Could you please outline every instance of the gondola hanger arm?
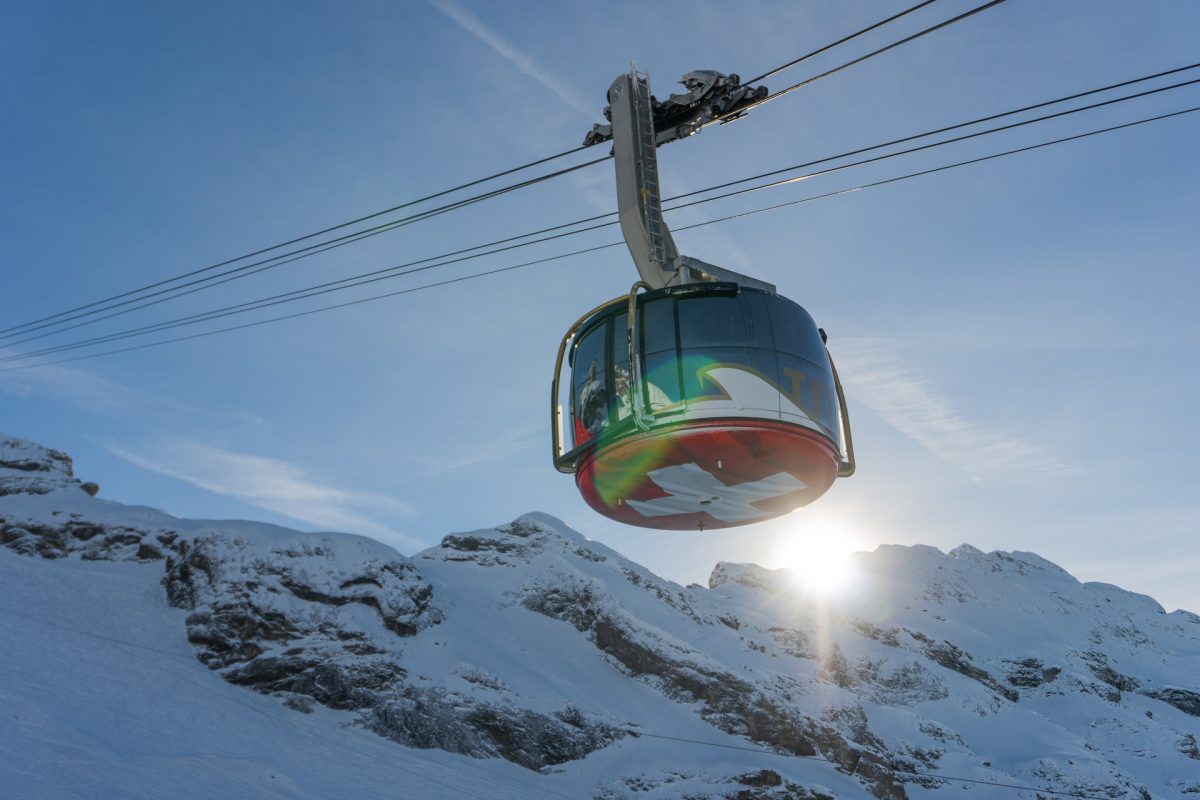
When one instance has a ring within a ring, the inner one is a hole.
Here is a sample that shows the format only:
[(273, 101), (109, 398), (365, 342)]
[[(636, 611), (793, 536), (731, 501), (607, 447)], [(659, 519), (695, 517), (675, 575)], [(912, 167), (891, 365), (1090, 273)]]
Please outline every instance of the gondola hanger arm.
[(681, 81), (689, 92), (672, 96), (663, 104), (650, 95), (649, 79), (632, 67), (629, 73), (618, 76), (608, 90), (609, 107), (604, 110), (612, 125), (594, 127), (584, 142), (593, 143), (612, 137), (620, 228), (642, 280), (652, 288), (710, 281), (729, 281), (775, 293), (771, 284), (680, 254), (663, 217), (656, 147), (697, 132), (707, 121), (733, 112), (767, 92), (764, 86), (754, 90), (740, 85), (738, 77), (705, 70), (688, 72)]

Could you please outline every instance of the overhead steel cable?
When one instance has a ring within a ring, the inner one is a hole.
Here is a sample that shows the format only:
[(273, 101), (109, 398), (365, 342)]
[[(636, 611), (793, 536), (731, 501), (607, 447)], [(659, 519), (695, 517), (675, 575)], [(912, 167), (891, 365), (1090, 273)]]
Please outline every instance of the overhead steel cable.
[[(866, 147), (853, 150), (734, 181), (724, 183), (666, 198), (665, 203), (725, 188), (754, 180), (821, 164), (950, 131), (1099, 93), (1198, 68), (1199, 63), (1132, 79), (999, 113)], [(419, 265), (450, 258), (496, 246), (616, 216), (615, 211), (553, 226), (434, 256), (429, 257), (283, 294), (190, 316), (176, 322), (196, 320), (227, 309), (247, 307), (263, 301), (292, 296), (306, 292), (381, 274), (395, 272)], [(1095, 108), (1189, 85), (1197, 81), (1190, 81), (1164, 87), (1062, 112), (972, 134), (874, 158), (842, 165), (831, 169), (761, 185), (691, 203), (670, 207), (668, 211), (686, 207), (710, 200), (723, 198), (806, 179), (879, 160), (968, 139), (1065, 115)], [(169, 297), (139, 305), (101, 317), (95, 317), (68, 327), (24, 338), (10, 344), (16, 345), (36, 340), (108, 319), (163, 302)], [(441, 266), (510, 250), (605, 227), (614, 223), (607, 223), (493, 250), (473, 256), (433, 265)], [(155, 331), (171, 323), (154, 323), (135, 330)], [(0, 363), (33, 355), (29, 354), (0, 359)], [(88, 343), (97, 343), (112, 340), (108, 337), (98, 337)], [(332, 249), (335, 245), (330, 245), (324, 249)], [(227, 278), (219, 283), (235, 279)], [(48, 351), (36, 351), (41, 355)]]
[[(39, 363), (12, 367), (0, 368), (0, 372), (16, 371), (73, 362), (182, 342), (307, 316), (475, 279), (611, 248), (623, 246), (624, 242), (617, 241), (534, 260), (404, 289), (293, 313), (159, 341)], [(729, 221), (831, 197), (838, 196), (1026, 152), (1180, 116), (1200, 111), (1200, 105), (1177, 111), (1145, 118), (1027, 146), (825, 193), (684, 226), (674, 229), (679, 232)]]
[[(607, 222), (538, 239), (457, 258), (447, 259), (406, 270), (403, 265), (390, 267), (290, 291), (195, 314), (91, 338), (0, 358), (0, 363), (23, 360), (116, 341), (203, 322), (305, 299), (309, 297), (355, 288), (363, 285), (450, 265), (556, 239), (610, 226), (617, 222)], [(1199, 83), (1200, 78), (1115, 99), (1015, 123), (936, 142), (844, 164), (817, 172), (743, 188), (739, 190), (670, 207), (664, 211), (674, 211), (692, 206), (784, 185), (876, 162), (970, 139), (1048, 120), (1146, 96), (1159, 92)], [(792, 171), (793, 167), (767, 174)]]
[[(815, 200), (848, 194), (866, 189), (878, 187), (917, 177), (940, 173), (951, 169), (967, 166), (1094, 136), (1200, 111), (1200, 105), (1176, 111), (1154, 116), (1039, 143), (914, 172), (899, 176), (866, 183), (861, 185), (729, 215), (702, 223), (706, 225), (738, 219), (797, 205)], [(682, 231), (695, 226), (688, 226), (677, 229)]]
[(1001, 4), (1007, 0), (989, 0), (989, 1), (954, 17), (922, 30), (849, 61), (761, 98), (737, 109), (730, 114), (713, 119), (709, 124), (717, 123), (738, 117), (745, 113), (797, 90), (896, 48), (921, 38)]
[[(541, 181), (523, 182), (402, 220), (386, 223), (308, 247), (282, 254), (196, 281), (149, 294), (145, 292), (226, 266), (365, 221), (432, 199), (586, 149), (581, 146), (382, 211), (212, 265), (22, 324), (0, 330), (1, 340), (82, 318), (201, 284), (220, 285), (218, 279), (233, 273), (253, 274), (346, 244), (350, 244), (365, 238), (442, 213)], [(811, 78), (754, 104), (759, 105), (802, 86), (809, 84), (972, 15), (1005, 0), (993, 0), (989, 3)], [(936, 1), (926, 0), (912, 7), (809, 53), (767, 73), (772, 75), (902, 17)], [(611, 154), (593, 161), (543, 177), (542, 180), (610, 159)], [(194, 293), (190, 291), (183, 291), (171, 297)], [(120, 303), (105, 305), (117, 300), (126, 300)], [(711, 122), (720, 122), (725, 118), (717, 118)], [(129, 300), (134, 295), (142, 295)]]
[[(667, 200), (675, 200), (732, 186), (786, 172), (805, 168), (829, 161), (852, 156), (979, 124), (1132, 85), (1167, 76), (1200, 68), (1200, 62), (1132, 79), (995, 114), (896, 139), (883, 143), (844, 152), (839, 155), (802, 163), (741, 179), (674, 196)], [(1013, 127), (1095, 108), (1193, 84), (1193, 80), (1111, 100), (1008, 126)]]
[[(102, 316), (90, 318), (76, 324), (9, 342), (6, 346), (13, 346), (42, 339), (72, 330), (101, 322), (130, 313), (238, 279), (312, 255), (334, 249), (347, 243), (346, 242), (329, 245), (320, 250), (302, 255), (298, 255), (285, 261), (261, 267), (249, 273), (240, 274), (187, 290), (171, 296), (153, 300)], [(463, 254), (561, 229), (566, 228), (609, 217), (617, 216), (615, 211), (570, 222), (462, 249), (401, 264), (381, 271), (389, 272)], [(548, 237), (544, 239), (517, 246), (526, 246), (559, 237)], [(377, 230), (367, 235), (374, 235), (384, 231)], [(352, 277), (330, 283), (337, 283), (354, 278)], [(504, 248), (485, 255), (513, 248)], [(586, 231), (576, 231), (573, 233), (581, 233)]]
[(385, 209), (257, 250), (211, 265), (165, 279), (134, 289), (21, 324), (0, 330), (1, 334), (59, 317), (136, 294), (260, 255), (391, 213), (468, 188), (570, 155), (587, 148), (579, 146), (474, 180)]
[[(673, 210), (693, 205), (796, 182), (902, 155), (906, 155), (931, 149), (1054, 119), (1193, 85), (1200, 84), (1200, 78), (1190, 80), (1084, 106), (967, 134), (836, 166), (804, 175), (792, 177), (750, 187), (740, 190), (706, 198), (669, 209)], [(680, 199), (697, 194), (701, 194), (811, 166), (812, 162), (772, 171), (679, 195), (671, 199)]]
[[(611, 221), (467, 255), (458, 255), (491, 246), (483, 245), (417, 261), (377, 270), (187, 316), (82, 340), (0, 358), (0, 363), (7, 363), (111, 342), (252, 311), (284, 303), (424, 271), (608, 227), (617, 224)], [(1199, 78), (1017, 122), (839, 165), (823, 170), (773, 181), (668, 207), (664, 211), (671, 211), (792, 183), (996, 133), (1200, 83)], [(675, 200), (791, 171), (820, 162), (805, 163), (669, 198)], [(590, 218), (583, 222), (614, 215), (610, 214)], [(581, 223), (577, 221), (560, 227), (570, 227)], [(834, 156), (824, 160), (836, 160), (842, 156)], [(528, 234), (508, 239), (527, 238)]]
[[(77, 319), (88, 317), (200, 284), (215, 285), (229, 281), (213, 282), (223, 276), (245, 272), (261, 265), (267, 265), (263, 269), (271, 268), (311, 255), (365, 238), (367, 234), (373, 234), (402, 227), (549, 180), (608, 160), (612, 156), (606, 156), (569, 167), (420, 212), (366, 230), (345, 235), (293, 251), (231, 269), (217, 275), (198, 279), (175, 286), (166, 288), (89, 311), (82, 312), (39, 324), (28, 323), (19, 330), (9, 328), (7, 333), (0, 333), (0, 340), (9, 339), (49, 327), (56, 327)], [(186, 291), (171, 295), (168, 299), (193, 293)], [(54, 333), (80, 327), (76, 325), (57, 329)], [(258, 269), (246, 274), (254, 274), (263, 270)], [(19, 341), (28, 341), (35, 337)], [(276, 264), (281, 259), (287, 259)]]
[(743, 85), (751, 85), (776, 75), (807, 60), (908, 15), (932, 4), (938, 0), (924, 0), (900, 12), (808, 53), (751, 79), (743, 81)]

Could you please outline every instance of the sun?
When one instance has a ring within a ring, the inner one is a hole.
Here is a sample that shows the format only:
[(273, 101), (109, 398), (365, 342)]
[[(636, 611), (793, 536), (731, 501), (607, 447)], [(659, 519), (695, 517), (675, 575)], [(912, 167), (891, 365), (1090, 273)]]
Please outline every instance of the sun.
[(850, 521), (814, 514), (806, 509), (786, 517), (787, 524), (782, 526), (777, 536), (775, 561), (777, 567), (788, 570), (794, 577), (796, 591), (827, 597), (844, 593), (852, 589), (858, 577), (852, 556), (864, 544), (862, 535)]

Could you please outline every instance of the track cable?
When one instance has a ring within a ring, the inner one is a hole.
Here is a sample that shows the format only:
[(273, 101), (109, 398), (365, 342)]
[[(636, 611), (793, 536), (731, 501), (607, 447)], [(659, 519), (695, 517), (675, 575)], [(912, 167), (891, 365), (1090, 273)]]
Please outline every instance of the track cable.
[(784, 64), (743, 82), (743, 85), (751, 85), (772, 77), (790, 68), (892, 22), (902, 18), (936, 2), (938, 0), (924, 0), (900, 12), (810, 52)]
[[(710, 124), (730, 121), (752, 110), (797, 90), (896, 48), (916, 40), (1006, 2), (1006, 0), (991, 0), (963, 13), (922, 30), (804, 80), (796, 83), (740, 108), (735, 112), (723, 118), (714, 119)], [(904, 12), (915, 11), (919, 6)]]
[[(373, 234), (406, 226), (486, 200), (547, 181), (608, 160), (610, 155), (539, 176), (407, 216), (364, 231), (352, 233), (286, 253), (231, 269), (213, 276), (198, 279), (176, 286), (166, 288), (89, 311), (66, 316), (60, 315), (61, 319), (40, 324), (28, 323), (0, 334), (0, 341), (50, 327), (56, 327), (72, 321), (130, 305), (144, 300), (202, 284), (201, 289), (213, 285), (218, 285), (229, 281), (216, 281), (223, 276), (244, 273), (243, 277), (277, 266), (288, 263), (366, 238), (365, 233)], [(216, 268), (210, 267), (157, 283), (139, 290), (134, 290), (110, 299), (118, 299)], [(192, 291), (183, 291), (149, 305), (193, 293), (196, 289)], [(245, 272), (261, 265), (268, 265), (261, 269)], [(69, 330), (80, 326), (68, 326), (59, 330)], [(222, 266), (240, 259), (234, 259), (217, 266)], [(284, 258), (288, 260), (272, 264)], [(97, 301), (96, 305), (108, 301)]]
[[(420, 221), (609, 160), (610, 155), (429, 210), (255, 262), (187, 283), (146, 294), (152, 290), (331, 232), (507, 175), (586, 149), (577, 147), (343, 223), (265, 248), (80, 306), (0, 330), (0, 341), (98, 314), (164, 295), (163, 301), (227, 282), (221, 278), (236, 274), (239, 278), (247, 276)], [(907, 43), (1006, 1), (992, 0), (983, 5), (795, 84), (740, 110), (741, 113)], [(770, 71), (763, 76), (773, 75), (925, 7), (937, 0), (923, 0), (912, 7), (859, 30)], [(709, 123), (730, 121), (727, 115)]]
[[(63, 359), (0, 369), (0, 373), (29, 369), (79, 361), (197, 339), (297, 318), (424, 290), (458, 283), (620, 246), (625, 243), (618, 241), (423, 285), (279, 316), (173, 338)], [(834, 197), (1009, 156), (1180, 116), (1200, 111), (1200, 105), (1177, 111), (1158, 115), (954, 163), (769, 206), (738, 213), (677, 228), (680, 232), (751, 216), (822, 199)]]
[(468, 188), (582, 151), (587, 147), (579, 146), (443, 190), (304, 235), (297, 237), (201, 268), (196, 269), (134, 289), (25, 323), (0, 330), (2, 334), (99, 305), (136, 294), (260, 255), (332, 232)]
[[(529, 237), (532, 233), (377, 270), (187, 316), (28, 352), (9, 355), (0, 359), (0, 363), (8, 363), (157, 332), (316, 296), (504, 252), (596, 230), (617, 224), (611, 221), (501, 247), (492, 247), (496, 244)], [(777, 180), (669, 207), (664, 211), (673, 211), (713, 201), (798, 182), (844, 170), (972, 139), (1197, 84), (1199, 78), (1087, 105), (852, 162), (797, 176)], [(1110, 86), (998, 114), (873, 146), (768, 172), (667, 198), (668, 202), (718, 190), (876, 149), (973, 124), (981, 120), (990, 120), (1097, 92)], [(614, 216), (614, 212), (536, 231), (542, 233)], [(1186, 67), (1114, 85), (1119, 86), (1191, 68)], [(25, 342), (61, 332), (55, 331), (21, 340)], [(462, 256), (488, 247), (493, 249)]]

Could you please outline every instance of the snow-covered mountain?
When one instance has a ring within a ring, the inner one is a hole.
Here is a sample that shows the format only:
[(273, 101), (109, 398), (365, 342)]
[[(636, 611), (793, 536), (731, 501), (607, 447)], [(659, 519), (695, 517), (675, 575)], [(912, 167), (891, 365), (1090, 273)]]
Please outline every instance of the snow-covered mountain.
[(707, 587), (674, 585), (545, 515), (531, 514), (498, 528), (452, 535), (409, 559), (377, 541), (346, 534), (306, 534), (260, 523), (177, 519), (157, 510), (108, 502), (74, 478), (68, 456), (20, 439), (0, 437), (0, 793), (12, 797), (341, 797), (736, 798), (1048, 797), (1055, 791), (1105, 798), (1200, 797), (1200, 618), (1107, 584), (1084, 584), (1034, 554), (890, 547), (855, 555), (860, 590), (833, 600), (811, 596), (790, 572), (718, 563)]

